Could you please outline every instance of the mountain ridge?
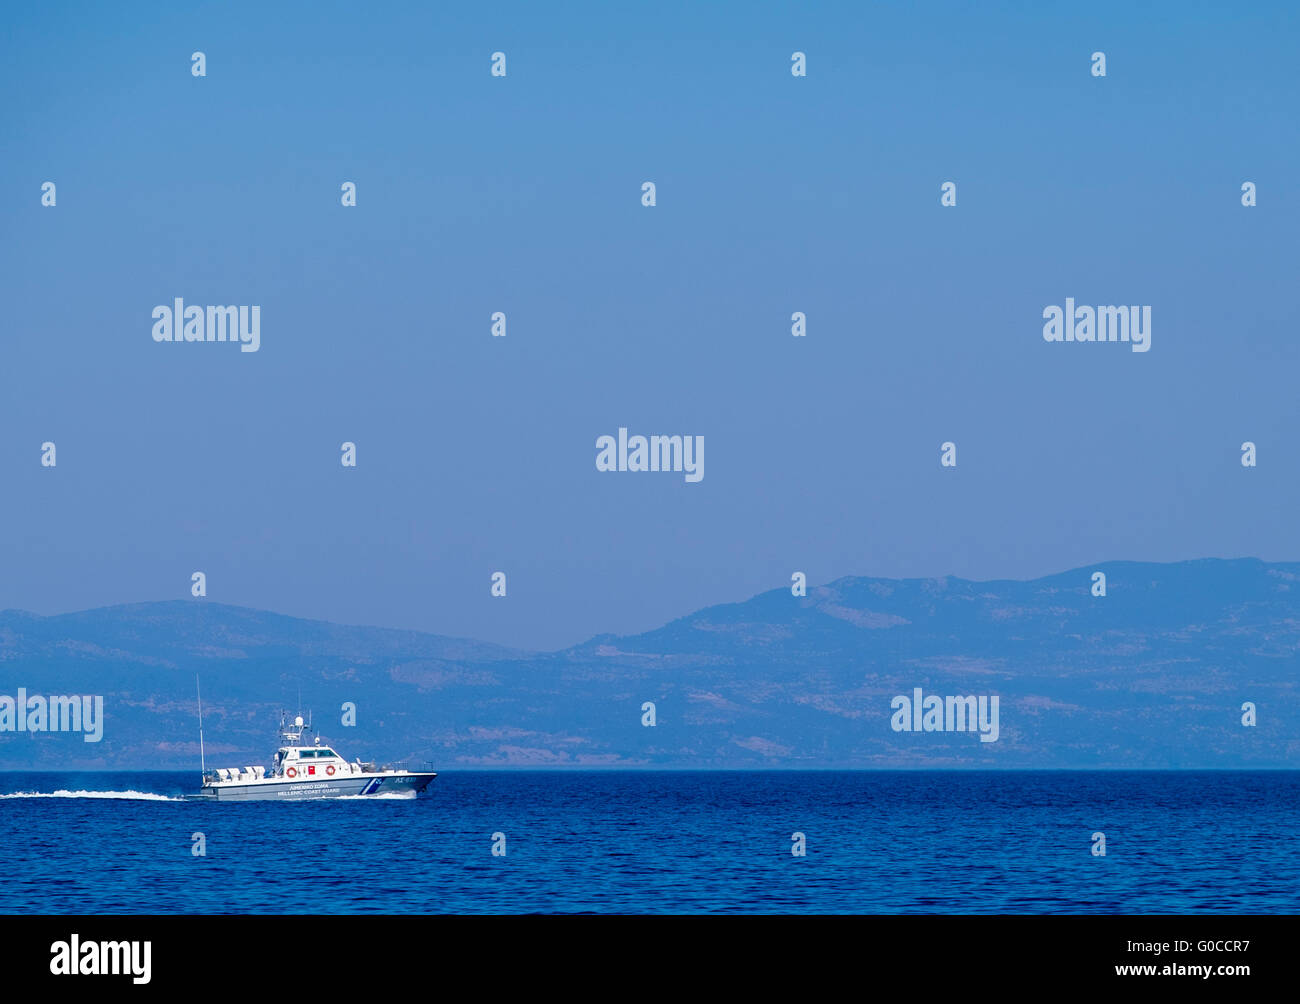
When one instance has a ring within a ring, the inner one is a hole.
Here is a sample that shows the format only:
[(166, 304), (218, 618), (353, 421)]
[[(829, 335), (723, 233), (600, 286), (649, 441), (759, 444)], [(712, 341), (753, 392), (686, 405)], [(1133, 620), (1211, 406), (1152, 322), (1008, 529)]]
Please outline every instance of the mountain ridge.
[[(793, 596), (789, 585), (695, 611), (642, 633), (602, 634), (560, 650), (533, 652), (407, 629), (345, 625), (202, 600), (146, 601), (52, 615), (0, 610), (0, 694), (102, 694), (105, 698), (105, 737), (95, 744), (65, 733), (0, 734), (0, 769), (186, 768), (198, 761), (193, 676), (202, 675), (208, 750), (238, 763), (265, 762), (274, 744), (275, 713), (302, 689), (324, 735), (348, 756), (415, 757), (444, 769), (497, 766), (618, 767), (1287, 767), (1300, 763), (1300, 706), (1294, 662), (1300, 647), (1300, 563), (1205, 557), (1176, 563), (1107, 561), (1029, 580), (843, 576)], [(998, 695), (1002, 723), (998, 741), (982, 743), (970, 732), (894, 732), (890, 700), (920, 687), (927, 694)], [(1092, 596), (1093, 572), (1106, 573), (1106, 596)], [(641, 725), (643, 703), (655, 702), (656, 727)], [(344, 702), (357, 705), (356, 727), (341, 724)], [(1248, 700), (1258, 707), (1258, 725), (1240, 724)]]

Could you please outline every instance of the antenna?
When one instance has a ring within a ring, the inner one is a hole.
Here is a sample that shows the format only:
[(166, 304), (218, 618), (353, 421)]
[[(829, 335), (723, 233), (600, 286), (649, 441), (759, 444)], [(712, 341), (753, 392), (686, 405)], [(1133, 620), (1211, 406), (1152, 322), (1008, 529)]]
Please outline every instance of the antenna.
[(196, 694), (198, 701), (201, 765), (201, 771), (206, 776), (202, 720), (201, 695), (199, 678), (196, 673)]

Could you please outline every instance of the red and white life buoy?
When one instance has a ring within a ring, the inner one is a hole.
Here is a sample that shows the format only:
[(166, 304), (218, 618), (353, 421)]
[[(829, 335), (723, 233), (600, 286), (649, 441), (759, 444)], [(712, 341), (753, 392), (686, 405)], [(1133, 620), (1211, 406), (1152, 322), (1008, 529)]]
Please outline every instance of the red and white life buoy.
[(293, 778), (297, 776), (297, 770), (293, 767), (289, 767), (286, 772), (286, 773), (289, 778)]
[(332, 776), (335, 772), (335, 767), (332, 765), (327, 765), (326, 770), (327, 775)]

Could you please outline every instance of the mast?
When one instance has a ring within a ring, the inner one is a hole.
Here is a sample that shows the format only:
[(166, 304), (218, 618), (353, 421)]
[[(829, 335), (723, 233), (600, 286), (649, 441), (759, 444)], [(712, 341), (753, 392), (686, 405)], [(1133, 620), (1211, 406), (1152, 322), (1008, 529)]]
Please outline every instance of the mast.
[(199, 727), (200, 735), (201, 771), (206, 778), (203, 734), (201, 700), (201, 694), (198, 675), (196, 673), (196, 694), (198, 701)]

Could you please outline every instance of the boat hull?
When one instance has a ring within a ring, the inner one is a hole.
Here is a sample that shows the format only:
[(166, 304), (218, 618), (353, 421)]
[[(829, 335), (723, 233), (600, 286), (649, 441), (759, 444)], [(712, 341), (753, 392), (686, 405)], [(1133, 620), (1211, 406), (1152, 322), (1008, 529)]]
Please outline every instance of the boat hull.
[(436, 776), (435, 772), (403, 772), (348, 775), (339, 777), (302, 780), (281, 778), (267, 778), (259, 780), (224, 782), (205, 784), (201, 790), (190, 797), (195, 799), (215, 801), (258, 801), (262, 800), (293, 801), (343, 797), (371, 797), (383, 795), (416, 795), (424, 791)]

